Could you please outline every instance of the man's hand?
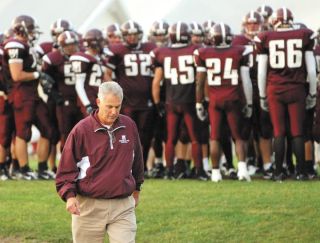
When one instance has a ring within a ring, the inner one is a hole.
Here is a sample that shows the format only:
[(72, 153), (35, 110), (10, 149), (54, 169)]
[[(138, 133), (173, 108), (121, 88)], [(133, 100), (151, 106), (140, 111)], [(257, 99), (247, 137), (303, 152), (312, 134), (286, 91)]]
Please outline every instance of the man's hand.
[(261, 109), (267, 112), (269, 111), (269, 107), (268, 102), (266, 97), (260, 97), (260, 105)]
[(165, 115), (165, 106), (162, 102), (158, 102), (160, 103), (155, 104), (159, 117), (163, 118)]
[(251, 118), (252, 114), (252, 109), (253, 111), (252, 106), (251, 104), (246, 104), (248, 105), (245, 105), (242, 111), (246, 119), (247, 118)]
[(39, 77), (40, 83), (42, 87), (44, 92), (48, 95), (51, 93), (54, 85), (55, 81), (51, 76), (43, 72), (41, 72)]
[(202, 103), (196, 103), (196, 111), (198, 118), (202, 121), (203, 121), (207, 118), (207, 114)]
[(71, 214), (80, 215), (80, 206), (78, 200), (77, 201), (76, 197), (71, 197), (67, 199), (66, 207), (67, 211), (69, 211)]
[(135, 207), (137, 207), (139, 203), (139, 197), (140, 191), (134, 191), (132, 195), (135, 201)]
[(310, 92), (306, 98), (306, 109), (308, 110), (314, 108), (316, 104), (316, 94), (312, 95), (311, 96)]

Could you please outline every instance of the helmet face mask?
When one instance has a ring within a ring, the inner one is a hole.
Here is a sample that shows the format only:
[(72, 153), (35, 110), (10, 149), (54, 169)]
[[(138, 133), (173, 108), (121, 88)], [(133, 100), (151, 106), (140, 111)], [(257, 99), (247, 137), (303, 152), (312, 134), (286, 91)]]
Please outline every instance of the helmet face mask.
[(263, 20), (261, 15), (257, 12), (255, 11), (251, 11), (244, 17), (243, 21), (243, 25), (245, 33), (246, 34), (252, 37), (256, 36), (262, 29)]
[(109, 25), (106, 29), (105, 33), (105, 37), (108, 44), (114, 44), (121, 43), (122, 41), (122, 35), (119, 24), (116, 23)]
[(141, 27), (138, 23), (131, 20), (128, 21), (121, 25), (121, 31), (123, 38), (124, 42), (130, 47), (135, 48), (139, 44), (142, 39), (143, 35), (143, 32)]
[(78, 36), (75, 32), (71, 31), (65, 31), (59, 35), (58, 38), (58, 42), (59, 48), (62, 52), (62, 53), (67, 55), (69, 56), (78, 51), (79, 47), (79, 41)]
[(150, 37), (152, 42), (153, 42), (158, 46), (163, 46), (167, 44), (168, 42), (168, 34), (169, 24), (166, 22), (162, 20), (158, 21), (156, 21), (152, 24), (149, 34), (150, 32)]
[(41, 33), (39, 30), (39, 26), (36, 23), (35, 19), (30, 16), (26, 15), (20, 15), (13, 20), (12, 24), (12, 28), (15, 34), (28, 40), (29, 43), (32, 44), (37, 40), (38, 40)]
[(105, 38), (104, 40), (103, 33), (98, 29), (92, 29), (88, 31), (87, 31), (84, 36), (83, 39), (83, 45), (87, 48), (92, 49), (98, 52), (98, 53), (102, 53), (105, 43)]
[(204, 33), (204, 42), (206, 45), (210, 45), (212, 44), (209, 36), (209, 32), (211, 28), (215, 25), (215, 22), (211, 20), (206, 20), (208, 21), (205, 21), (202, 25)]

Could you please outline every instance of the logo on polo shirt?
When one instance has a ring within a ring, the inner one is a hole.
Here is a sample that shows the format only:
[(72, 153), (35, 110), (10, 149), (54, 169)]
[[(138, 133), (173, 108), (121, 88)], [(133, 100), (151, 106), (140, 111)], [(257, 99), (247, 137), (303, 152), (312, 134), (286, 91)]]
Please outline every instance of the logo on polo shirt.
[(120, 140), (118, 141), (123, 144), (125, 143), (128, 143), (129, 141), (126, 137), (126, 135), (122, 135)]

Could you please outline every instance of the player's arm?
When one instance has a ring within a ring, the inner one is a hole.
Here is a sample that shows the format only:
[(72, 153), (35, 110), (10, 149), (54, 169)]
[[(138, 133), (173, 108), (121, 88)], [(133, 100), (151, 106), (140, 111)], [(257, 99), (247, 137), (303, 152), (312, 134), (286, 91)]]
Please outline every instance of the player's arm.
[(250, 70), (248, 66), (241, 66), (240, 69), (240, 73), (242, 81), (242, 84), (246, 100), (247, 105), (252, 105), (252, 93), (253, 95), (252, 82), (250, 76)]
[(22, 60), (19, 62), (10, 62), (9, 64), (9, 68), (11, 76), (14, 82), (18, 82), (29, 81), (33, 80), (38, 79), (40, 75), (39, 72), (27, 72), (23, 71), (23, 62)]
[(104, 73), (104, 79), (105, 81), (109, 81), (112, 80), (112, 76), (113, 70), (107, 67), (105, 72)]
[(259, 54), (258, 56), (257, 54), (258, 70), (258, 78), (257, 76), (258, 81), (258, 85), (260, 100), (260, 105), (263, 110), (268, 111), (267, 96), (266, 92), (267, 72), (268, 58), (267, 54)]
[(309, 85), (309, 93), (311, 96), (316, 95), (317, 84), (316, 61), (313, 51), (306, 51), (305, 54), (305, 61), (308, 75)]
[(160, 86), (162, 79), (163, 81), (164, 75), (162, 67), (156, 67), (154, 73), (154, 77), (152, 83), (152, 93), (153, 99), (155, 104), (159, 104), (160, 102)]

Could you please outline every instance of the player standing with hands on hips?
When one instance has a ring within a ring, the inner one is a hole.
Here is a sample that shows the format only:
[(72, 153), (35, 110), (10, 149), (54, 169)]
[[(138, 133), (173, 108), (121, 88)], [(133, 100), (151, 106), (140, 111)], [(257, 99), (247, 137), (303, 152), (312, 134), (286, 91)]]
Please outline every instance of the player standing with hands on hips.
[(116, 82), (110, 81), (101, 84), (99, 88), (97, 102), (98, 109), (89, 116), (79, 122), (73, 129), (69, 135), (62, 154), (56, 177), (56, 185), (59, 196), (66, 202), (66, 208), (72, 215), (72, 233), (74, 242), (102, 242), (107, 231), (110, 242), (135, 242), (136, 228), (135, 208), (139, 201), (139, 192), (144, 179), (144, 165), (141, 146), (137, 128), (132, 119), (127, 116), (119, 114), (123, 98), (122, 88)]

